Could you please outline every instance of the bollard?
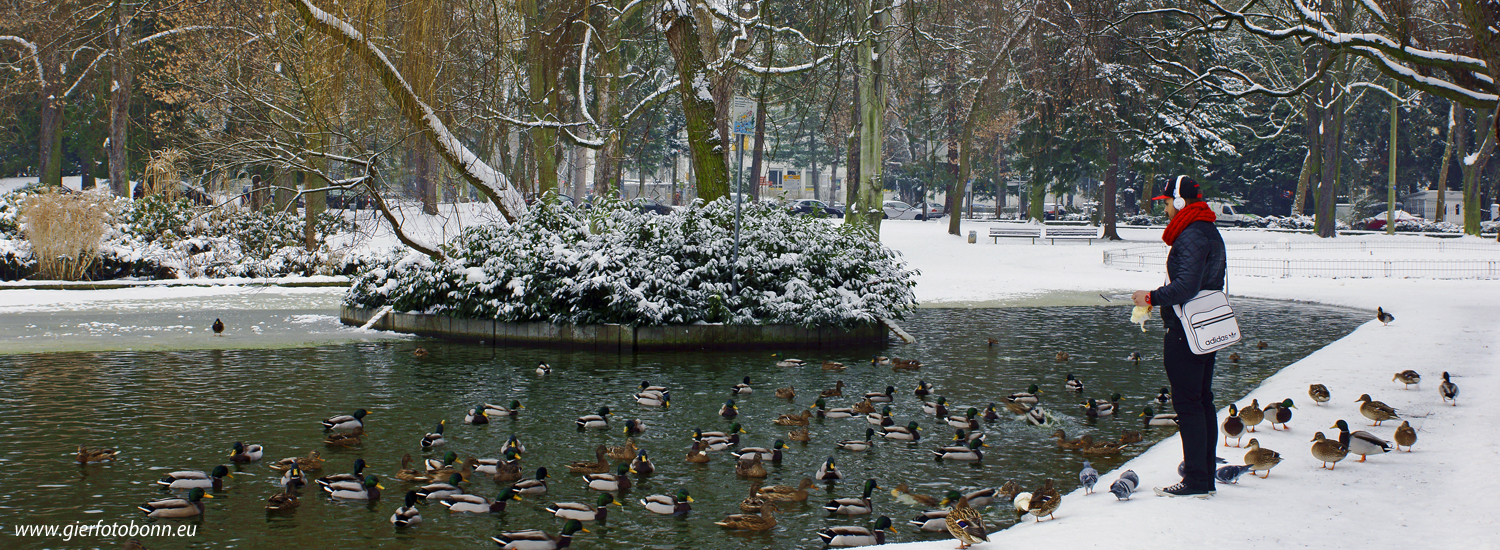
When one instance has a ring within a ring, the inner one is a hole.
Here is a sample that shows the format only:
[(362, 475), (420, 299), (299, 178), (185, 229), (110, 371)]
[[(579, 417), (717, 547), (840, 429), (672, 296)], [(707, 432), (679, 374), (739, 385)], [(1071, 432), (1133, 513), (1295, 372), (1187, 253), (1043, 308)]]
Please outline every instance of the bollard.
[(976, 230), (971, 230), (968, 234), (968, 244), (975, 244), (977, 240)]

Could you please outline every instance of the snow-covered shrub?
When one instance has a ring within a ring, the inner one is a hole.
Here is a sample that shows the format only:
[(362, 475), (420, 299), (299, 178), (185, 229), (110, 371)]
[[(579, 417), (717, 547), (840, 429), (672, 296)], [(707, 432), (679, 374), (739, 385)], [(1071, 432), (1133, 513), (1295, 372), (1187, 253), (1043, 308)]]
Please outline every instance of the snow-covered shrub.
[(17, 280), (23, 279), (33, 274), (36, 269), (36, 263), (32, 256), (29, 244), (24, 239), (14, 238), (7, 238), (0, 234), (0, 281)]
[(1164, 225), (1168, 222), (1164, 216), (1155, 216), (1144, 214), (1136, 214), (1127, 217), (1123, 220), (1124, 225), (1135, 226), (1141, 226)]
[(163, 195), (150, 195), (134, 201), (120, 201), (124, 203), (117, 227), (120, 232), (138, 237), (140, 241), (148, 243), (161, 242), (169, 246), (178, 240), (202, 232), (206, 225), (196, 221), (197, 212), (190, 199), (184, 198), (171, 199)]
[[(1303, 215), (1296, 215), (1283, 217), (1272, 215), (1258, 218), (1251, 222), (1252, 226), (1261, 228), (1282, 229), (1311, 230), (1315, 229), (1315, 218)], [(1335, 220), (1335, 230), (1347, 230), (1351, 227), (1345, 221)]]
[(345, 302), (369, 309), (391, 304), (396, 310), (502, 320), (587, 324), (674, 325), (700, 323), (775, 324), (846, 327), (902, 316), (914, 306), (914, 274), (894, 252), (844, 226), (790, 214), (785, 209), (763, 204), (744, 205), (738, 261), (734, 262), (734, 206), (728, 201), (700, 204), (664, 216), (603, 203), (585, 213), (540, 202), (519, 221), (507, 227), (488, 225), (471, 228), (444, 249), (446, 259), (439, 262), (419, 254), (395, 252), (372, 260), (356, 278)]

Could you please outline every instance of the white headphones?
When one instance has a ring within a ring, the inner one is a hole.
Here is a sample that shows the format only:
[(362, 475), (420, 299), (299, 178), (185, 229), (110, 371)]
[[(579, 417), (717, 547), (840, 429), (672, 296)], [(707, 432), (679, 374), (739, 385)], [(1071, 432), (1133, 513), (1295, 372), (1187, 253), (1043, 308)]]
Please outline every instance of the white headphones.
[(1186, 204), (1185, 200), (1181, 194), (1181, 187), (1183, 180), (1186, 176), (1181, 174), (1174, 183), (1174, 189), (1173, 193), (1174, 197), (1172, 204), (1175, 210), (1182, 210)]

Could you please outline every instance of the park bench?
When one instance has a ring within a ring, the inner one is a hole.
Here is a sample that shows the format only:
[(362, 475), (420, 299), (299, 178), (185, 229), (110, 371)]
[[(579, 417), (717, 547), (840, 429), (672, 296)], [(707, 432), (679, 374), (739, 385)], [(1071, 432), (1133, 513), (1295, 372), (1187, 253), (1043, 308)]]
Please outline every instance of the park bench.
[(1055, 239), (1086, 239), (1091, 244), (1092, 240), (1101, 238), (1102, 234), (1102, 228), (1091, 226), (1046, 226), (1045, 234), (1041, 237), (1051, 240), (1055, 244)]
[(990, 227), (988, 236), (992, 238), (994, 243), (998, 243), (998, 239), (1004, 237), (1014, 237), (1031, 238), (1034, 245), (1035, 239), (1042, 237), (1042, 226), (1038, 225), (1009, 223)]

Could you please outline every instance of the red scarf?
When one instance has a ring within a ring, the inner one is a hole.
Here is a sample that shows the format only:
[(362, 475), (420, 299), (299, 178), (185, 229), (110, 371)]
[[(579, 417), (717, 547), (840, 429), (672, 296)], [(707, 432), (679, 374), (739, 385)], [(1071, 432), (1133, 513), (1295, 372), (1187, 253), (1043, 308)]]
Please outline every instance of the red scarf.
[(1162, 239), (1169, 247), (1186, 227), (1192, 223), (1200, 221), (1215, 222), (1216, 214), (1208, 207), (1207, 203), (1201, 201), (1188, 204), (1173, 216), (1163, 234)]

